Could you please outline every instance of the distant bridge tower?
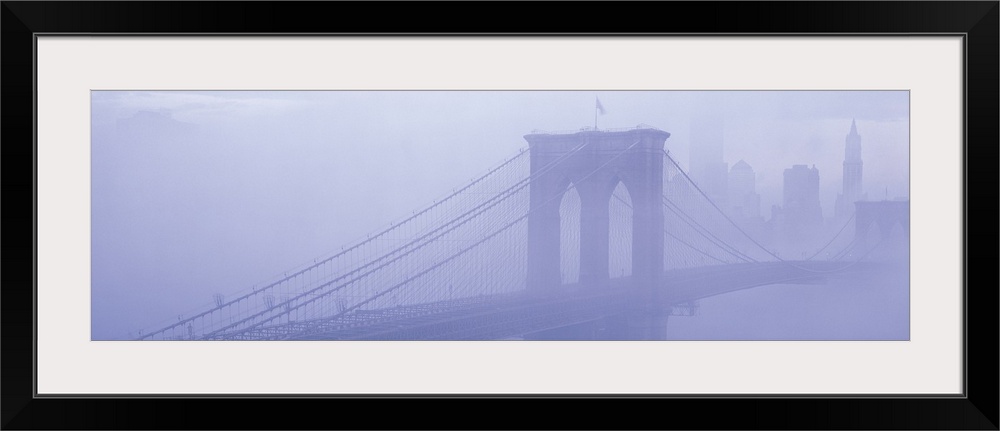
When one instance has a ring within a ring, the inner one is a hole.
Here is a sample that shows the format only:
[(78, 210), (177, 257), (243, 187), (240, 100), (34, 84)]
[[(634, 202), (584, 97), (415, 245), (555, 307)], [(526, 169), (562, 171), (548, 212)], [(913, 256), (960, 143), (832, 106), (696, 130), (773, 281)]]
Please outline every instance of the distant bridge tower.
[(868, 232), (870, 225), (876, 225), (879, 229), (882, 239), (888, 239), (892, 229), (897, 223), (901, 226), (904, 237), (909, 238), (909, 215), (910, 211), (909, 200), (895, 201), (882, 200), (884, 201), (856, 201), (855, 237), (863, 237)]
[[(663, 149), (669, 133), (657, 129), (639, 127), (623, 131), (600, 131), (590, 130), (573, 133), (532, 133), (524, 137), (529, 144), (531, 171), (533, 177), (530, 187), (530, 214), (528, 218), (527, 288), (539, 294), (560, 284), (560, 202), (569, 185), (574, 184), (581, 200), (579, 281), (582, 286), (599, 287), (609, 284), (609, 204), (616, 186), (621, 182), (628, 191), (633, 206), (632, 237), (632, 286), (645, 289), (647, 295), (662, 295), (659, 281), (662, 277), (664, 252), (663, 175)], [(564, 155), (568, 158), (550, 168), (545, 168)], [(583, 144), (582, 150), (572, 152)]]

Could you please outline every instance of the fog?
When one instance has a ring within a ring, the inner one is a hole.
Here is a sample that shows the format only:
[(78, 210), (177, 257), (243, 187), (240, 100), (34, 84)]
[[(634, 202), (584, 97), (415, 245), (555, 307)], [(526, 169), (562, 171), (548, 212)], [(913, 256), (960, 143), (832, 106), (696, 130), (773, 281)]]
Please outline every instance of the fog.
[[(723, 119), (723, 161), (730, 167), (741, 159), (754, 168), (762, 218), (771, 219), (771, 205), (782, 205), (783, 172), (794, 165), (808, 165), (819, 170), (819, 197), (824, 218), (834, 217), (834, 203), (842, 189), (845, 140), (853, 120), (861, 137), (864, 172), (863, 192), (873, 199), (909, 197), (909, 96), (907, 92), (847, 91), (700, 92), (688, 91), (487, 91), (353, 91), (269, 92), (93, 91), (92, 96), (92, 338), (97, 339), (133, 338), (140, 329), (154, 329), (213, 306), (213, 295), (244, 291), (274, 276), (323, 256), (405, 217), (511, 157), (527, 146), (523, 136), (536, 129), (555, 131), (595, 127), (616, 128), (646, 124), (671, 133), (665, 149), (686, 169), (690, 166), (693, 124), (708, 115)], [(712, 330), (693, 317), (672, 319), (671, 328), (679, 339), (797, 338), (802, 334), (766, 329), (784, 320), (761, 320), (759, 332)], [(732, 315), (736, 305), (755, 301), (808, 301), (800, 296), (767, 293), (783, 291), (779, 285), (703, 300), (702, 316)], [(908, 315), (898, 308), (908, 300), (908, 280), (892, 279), (895, 293), (866, 303), (895, 306), (888, 329), (872, 337), (908, 338)], [(821, 332), (831, 339), (850, 338), (853, 330)], [(606, 114), (595, 116), (595, 98), (599, 98)], [(836, 308), (852, 309), (842, 301)]]

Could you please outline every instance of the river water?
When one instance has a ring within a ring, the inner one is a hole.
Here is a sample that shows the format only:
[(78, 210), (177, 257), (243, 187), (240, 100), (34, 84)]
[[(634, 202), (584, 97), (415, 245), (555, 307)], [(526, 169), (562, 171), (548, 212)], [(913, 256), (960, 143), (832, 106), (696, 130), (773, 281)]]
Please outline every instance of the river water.
[(824, 284), (788, 284), (763, 286), (700, 300), (693, 316), (671, 316), (667, 331), (669, 340), (908, 340), (910, 336), (910, 282), (908, 264), (897, 262), (886, 267), (882, 272), (861, 277), (828, 279)]

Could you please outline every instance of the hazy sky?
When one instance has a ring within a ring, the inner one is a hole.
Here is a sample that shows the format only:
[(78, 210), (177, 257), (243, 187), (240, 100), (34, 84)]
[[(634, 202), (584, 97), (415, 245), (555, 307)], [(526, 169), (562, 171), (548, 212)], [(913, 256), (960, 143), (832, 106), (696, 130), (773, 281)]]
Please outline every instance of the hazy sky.
[(600, 128), (630, 127), (643, 123), (671, 132), (666, 147), (685, 168), (689, 160), (689, 122), (705, 112), (721, 115), (725, 120), (724, 159), (730, 166), (742, 158), (755, 169), (762, 216), (769, 218), (771, 204), (780, 204), (782, 171), (794, 164), (814, 165), (820, 170), (822, 208), (828, 218), (840, 188), (845, 139), (853, 118), (862, 137), (865, 191), (873, 198), (908, 196), (909, 105), (908, 92), (591, 92), (460, 92), (359, 92), (157, 92), (92, 92), (93, 329), (96, 339), (147, 329), (211, 304), (213, 294), (241, 291), (273, 275), (336, 249), (411, 213), (498, 164), (527, 145), (522, 136), (534, 130), (573, 130), (594, 125), (596, 95), (607, 112), (598, 118)]

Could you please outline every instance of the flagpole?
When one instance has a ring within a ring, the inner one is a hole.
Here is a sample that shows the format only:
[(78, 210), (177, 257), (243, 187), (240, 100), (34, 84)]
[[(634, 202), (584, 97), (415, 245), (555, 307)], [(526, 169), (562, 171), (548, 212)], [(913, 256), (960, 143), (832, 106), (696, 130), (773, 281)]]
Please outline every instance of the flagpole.
[(601, 104), (599, 98), (595, 96), (595, 116), (594, 127), (595, 131), (598, 130), (598, 116), (605, 114), (604, 108)]

